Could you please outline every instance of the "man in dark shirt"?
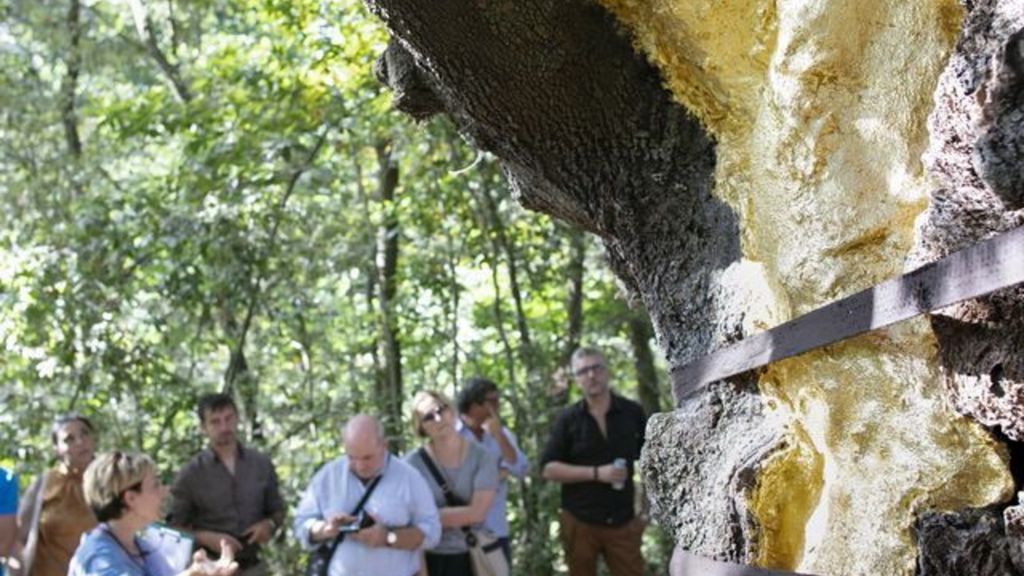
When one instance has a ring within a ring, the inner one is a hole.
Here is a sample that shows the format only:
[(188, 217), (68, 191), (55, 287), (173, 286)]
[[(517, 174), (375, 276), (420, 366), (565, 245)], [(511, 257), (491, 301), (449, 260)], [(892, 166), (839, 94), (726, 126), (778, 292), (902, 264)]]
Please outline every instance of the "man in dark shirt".
[[(612, 393), (609, 384), (610, 375), (603, 355), (594, 348), (580, 348), (572, 355), (571, 366), (574, 377), (584, 395), (583, 399), (563, 409), (556, 421), (541, 458), (542, 474), (545, 479), (561, 483), (560, 536), (571, 576), (596, 576), (598, 556), (603, 556), (613, 576), (642, 576), (644, 567), (640, 547), (644, 524), (634, 513), (634, 489), (632, 471), (645, 439), (646, 415), (637, 403)], [(625, 460), (625, 467), (617, 467), (614, 462), (619, 459)]]
[(260, 546), (269, 542), (284, 518), (285, 508), (274, 466), (266, 455), (244, 446), (237, 439), (238, 412), (233, 399), (226, 394), (210, 394), (200, 398), (197, 410), (202, 430), (209, 440), (209, 446), (191, 459), (178, 474), (171, 488), (172, 499), (171, 524), (193, 532), (196, 542), (211, 554), (219, 553), (221, 540), (226, 541), (233, 550), (240, 567), (238, 576), (264, 576), (268, 571), (259, 558)]

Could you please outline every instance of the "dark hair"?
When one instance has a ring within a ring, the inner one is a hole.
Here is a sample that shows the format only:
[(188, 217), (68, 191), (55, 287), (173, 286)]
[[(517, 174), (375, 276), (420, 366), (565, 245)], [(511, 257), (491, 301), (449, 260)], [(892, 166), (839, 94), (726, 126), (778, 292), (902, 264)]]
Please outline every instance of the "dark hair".
[(51, 440), (53, 444), (57, 444), (57, 435), (61, 427), (71, 422), (79, 422), (91, 433), (95, 433), (95, 428), (89, 419), (77, 413), (66, 413), (55, 418), (51, 427)]
[(471, 377), (464, 382), (462, 388), (458, 394), (456, 404), (460, 414), (464, 414), (468, 412), (472, 405), (485, 403), (486, 397), (489, 393), (498, 391), (497, 383), (482, 377)]
[(205, 415), (209, 413), (219, 411), (229, 407), (237, 414), (238, 412), (237, 406), (230, 395), (222, 393), (210, 393), (200, 397), (197, 406), (197, 415), (201, 424), (205, 422)]

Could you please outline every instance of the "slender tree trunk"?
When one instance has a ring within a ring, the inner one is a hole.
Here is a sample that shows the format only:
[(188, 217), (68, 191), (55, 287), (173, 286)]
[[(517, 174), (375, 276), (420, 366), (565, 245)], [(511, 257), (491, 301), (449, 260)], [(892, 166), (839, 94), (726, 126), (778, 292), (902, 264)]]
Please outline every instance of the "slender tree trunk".
[[(368, 252), (365, 258), (362, 272), (365, 282), (362, 292), (367, 310), (373, 315), (374, 329), (377, 323), (377, 254), (376, 231), (370, 224), (373, 220), (371, 205), (371, 199), (364, 182), (364, 174), (357, 147), (353, 145), (349, 151), (353, 163), (357, 193), (364, 222), (366, 226), (362, 244)], [(384, 389), (384, 370), (381, 360), (378, 338), (368, 349), (371, 359), (373, 380), (370, 387), (376, 402), (382, 402), (380, 391)], [(353, 378), (352, 385), (360, 402), (356, 405), (356, 410), (363, 411), (362, 396), (362, 384)], [(350, 363), (350, 374), (354, 369), (354, 363)], [(380, 409), (384, 405), (378, 404), (373, 408)]]
[(399, 169), (391, 154), (391, 141), (382, 139), (375, 147), (379, 166), (377, 198), (382, 208), (384, 216), (377, 233), (377, 272), (380, 345), (382, 349), (384, 374), (383, 387), (378, 396), (384, 401), (385, 426), (390, 436), (400, 443), (402, 418), (401, 407), (403, 397), (402, 360), (398, 321), (395, 311), (395, 302), (398, 286), (397, 266), (399, 254), (399, 224), (395, 202), (399, 179)]
[(446, 263), (449, 276), (449, 301), (446, 321), (449, 339), (451, 343), (451, 352), (450, 371), (452, 382), (457, 386), (459, 376), (460, 358), (460, 349), (458, 339), (459, 312), (461, 301), (461, 286), (458, 281), (458, 257), (462, 247), (457, 251), (453, 236), (448, 228), (444, 227), (445, 232), (447, 253)]
[(627, 320), (627, 326), (637, 378), (637, 385), (639, 400), (645, 411), (648, 415), (662, 411), (660, 386), (654, 362), (654, 356), (650, 343), (654, 335), (652, 327), (648, 318), (643, 312), (631, 311)]
[(562, 224), (558, 226), (565, 230), (569, 242), (570, 258), (567, 268), (568, 279), (566, 305), (568, 322), (561, 359), (561, 366), (567, 366), (573, 352), (580, 346), (583, 326), (583, 294), (584, 264), (587, 243), (583, 232), (574, 226)]
[(76, 162), (82, 157), (82, 145), (78, 129), (76, 105), (78, 82), (81, 69), (81, 56), (80, 52), (81, 34), (81, 5), (80, 0), (71, 0), (67, 16), (67, 28), (69, 36), (69, 47), (66, 62), (67, 71), (62, 82), (61, 93), (61, 113), (67, 147), (70, 154)]

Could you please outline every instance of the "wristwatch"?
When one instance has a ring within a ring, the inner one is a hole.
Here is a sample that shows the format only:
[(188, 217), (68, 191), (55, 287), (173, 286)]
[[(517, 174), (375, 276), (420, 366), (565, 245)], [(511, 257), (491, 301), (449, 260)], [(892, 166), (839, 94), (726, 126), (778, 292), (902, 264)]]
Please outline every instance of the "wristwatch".
[(391, 548), (397, 544), (397, 534), (393, 529), (388, 529), (386, 535), (386, 545)]

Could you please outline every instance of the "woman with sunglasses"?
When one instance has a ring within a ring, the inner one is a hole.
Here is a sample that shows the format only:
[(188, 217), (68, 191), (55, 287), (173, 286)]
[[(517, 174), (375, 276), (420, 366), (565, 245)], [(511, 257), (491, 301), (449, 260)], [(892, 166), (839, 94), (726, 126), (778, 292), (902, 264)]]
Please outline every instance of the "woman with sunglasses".
[[(71, 561), (69, 576), (175, 576), (175, 572), (164, 557), (135, 535), (160, 518), (161, 505), (168, 492), (157, 477), (154, 462), (146, 455), (115, 452), (101, 455), (86, 470), (84, 480), (85, 499), (94, 511), (100, 524), (83, 538)], [(230, 576), (237, 571), (232, 549), (222, 540), (220, 561), (210, 562), (202, 549), (193, 556), (193, 564), (177, 576)]]
[(80, 414), (64, 414), (55, 419), (51, 429), (51, 440), (58, 463), (32, 483), (19, 504), (18, 523), (19, 527), (20, 567), (11, 571), (14, 575), (33, 576), (66, 576), (69, 562), (83, 534), (96, 526), (97, 520), (84, 499), (82, 481), (84, 471), (95, 456), (95, 429), (89, 419)]
[[(473, 576), (464, 526), (479, 531), (493, 500), (498, 484), (498, 461), (496, 455), (489, 453), (475, 443), (467, 441), (457, 431), (455, 425), (457, 417), (448, 398), (439, 392), (426, 391), (416, 394), (412, 404), (412, 424), (417, 435), (427, 439), (423, 447), (405, 456), (406, 461), (419, 470), (427, 481), (440, 512), (442, 531), (441, 541), (436, 547), (426, 552), (426, 567), (430, 576)], [(461, 502), (458, 506), (450, 504), (428, 465), (426, 458), (431, 459), (455, 497)]]

